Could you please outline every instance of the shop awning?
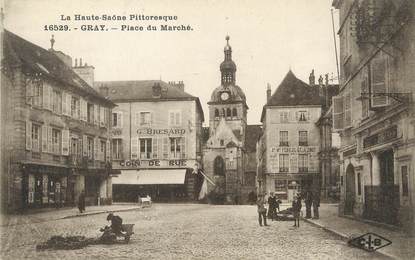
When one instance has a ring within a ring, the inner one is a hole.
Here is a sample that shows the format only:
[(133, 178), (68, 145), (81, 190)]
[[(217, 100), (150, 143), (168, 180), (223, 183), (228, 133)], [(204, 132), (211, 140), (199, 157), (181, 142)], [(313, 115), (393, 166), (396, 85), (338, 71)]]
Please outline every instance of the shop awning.
[(186, 169), (162, 169), (164, 170), (157, 169), (152, 170), (121, 170), (121, 174), (116, 177), (115, 176), (111, 179), (113, 184), (119, 184), (142, 185), (165, 184), (184, 184), (185, 181)]

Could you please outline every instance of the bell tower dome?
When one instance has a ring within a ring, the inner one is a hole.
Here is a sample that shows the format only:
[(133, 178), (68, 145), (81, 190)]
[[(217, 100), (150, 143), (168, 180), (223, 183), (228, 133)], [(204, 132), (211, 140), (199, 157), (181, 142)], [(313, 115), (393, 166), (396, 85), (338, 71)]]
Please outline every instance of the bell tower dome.
[(232, 49), (230, 45), (229, 46), (229, 41), (230, 37), (226, 35), (226, 45), (224, 48), (224, 61), (220, 64), (221, 78), (221, 85), (223, 86), (234, 85), (235, 83), (235, 79), (236, 65), (232, 59)]

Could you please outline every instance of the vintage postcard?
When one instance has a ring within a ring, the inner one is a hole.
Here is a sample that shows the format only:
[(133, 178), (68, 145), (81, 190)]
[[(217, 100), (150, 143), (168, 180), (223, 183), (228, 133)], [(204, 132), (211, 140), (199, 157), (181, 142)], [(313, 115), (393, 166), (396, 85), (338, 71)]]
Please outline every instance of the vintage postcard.
[(1, 0), (1, 4), (0, 173), (1, 194), (0, 259), (260, 259), (415, 259), (415, 227), (415, 3), (411, 0), (202, 0)]

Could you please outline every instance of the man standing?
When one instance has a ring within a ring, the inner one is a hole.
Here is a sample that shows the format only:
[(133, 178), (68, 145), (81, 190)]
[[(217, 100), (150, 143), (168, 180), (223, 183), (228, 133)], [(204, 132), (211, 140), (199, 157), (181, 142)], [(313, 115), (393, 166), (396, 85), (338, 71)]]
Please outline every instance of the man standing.
[(82, 213), (85, 211), (85, 193), (83, 189), (80, 195), (79, 194), (78, 203), (78, 208), (81, 214)]
[(277, 203), (276, 198), (273, 192), (272, 193), (271, 191), (270, 196), (268, 199), (269, 210), (268, 211), (268, 218), (272, 219), (273, 222), (276, 214), (276, 209)]
[(297, 194), (297, 197), (293, 200), (292, 205), (293, 214), (294, 218), (294, 227), (299, 227), (300, 214), (302, 205), (301, 202), (301, 198), (300, 194)]
[(262, 195), (258, 195), (257, 204), (258, 217), (259, 225), (262, 226), (262, 221), (264, 222), (264, 226), (268, 226), (267, 224), (267, 220), (266, 216), (267, 210), (265, 206), (265, 200), (264, 195), (260, 194)]
[(313, 195), (313, 202), (312, 200), (313, 208), (313, 219), (319, 219), (319, 213), (320, 199), (319, 192), (315, 191)]
[(305, 196), (306, 213), (306, 217), (304, 218), (308, 219), (311, 218), (311, 209), (313, 200), (313, 196), (312, 192), (308, 189), (307, 190)]

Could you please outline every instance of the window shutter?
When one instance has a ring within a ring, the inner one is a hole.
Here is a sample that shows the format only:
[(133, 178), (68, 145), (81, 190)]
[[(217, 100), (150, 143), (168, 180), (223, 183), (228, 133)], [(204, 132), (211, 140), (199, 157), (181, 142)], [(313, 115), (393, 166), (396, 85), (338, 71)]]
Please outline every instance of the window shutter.
[(351, 93), (349, 90), (344, 97), (344, 128), (351, 127)]
[(29, 150), (29, 152), (32, 148), (32, 122), (28, 121), (26, 123), (26, 150)]
[(183, 136), (184, 137), (180, 138), (181, 148), (181, 154), (182, 152), (181, 156), (182, 160), (184, 158), (186, 158), (186, 138)]
[(69, 155), (69, 129), (63, 129), (62, 132), (62, 155), (66, 156)]
[(153, 114), (151, 111), (149, 115), (150, 119), (149, 117), (150, 127), (153, 123)]
[[(52, 111), (53, 111), (53, 103), (55, 102), (54, 98), (54, 93), (53, 88), (49, 85), (48, 84), (49, 92), (49, 110)], [(55, 96), (56, 100), (57, 98), (57, 96)]]
[(169, 157), (169, 138), (167, 137), (163, 137), (163, 141), (161, 142), (163, 142), (162, 146), (163, 154), (163, 158), (166, 159)]
[(50, 110), (51, 108), (50, 90), (50, 87), (47, 83), (43, 84), (43, 108)]
[(88, 142), (87, 135), (83, 135), (83, 143), (82, 141), (83, 147), (83, 156), (86, 157), (88, 156)]
[(32, 104), (33, 94), (33, 87), (31, 83), (30, 84), (29, 80), (26, 80), (26, 103), (30, 105)]
[(110, 145), (111, 145), (110, 141), (111, 140), (107, 139), (106, 144), (106, 156), (105, 160), (108, 161), (110, 161), (111, 149)]
[(82, 98), (80, 98), (80, 120), (85, 121), (86, 121), (86, 101)]
[(299, 111), (296, 111), (295, 113), (296, 121), (298, 122), (300, 118), (299, 119), (300, 114)]
[(312, 172), (318, 172), (318, 169), (319, 163), (317, 154), (310, 154), (309, 157), (309, 170)]
[(294, 153), (289, 155), (290, 159), (290, 164), (289, 169), (291, 173), (295, 173), (298, 172), (298, 154), (294, 154)]
[(138, 126), (142, 125), (142, 124), (144, 121), (143, 117), (142, 119), (143, 115), (140, 113), (136, 113), (135, 116), (135, 124)]
[(93, 105), (94, 109), (94, 123), (95, 125), (99, 125), (99, 120), (98, 115), (99, 117), (99, 112), (98, 105), (95, 104)]
[(138, 157), (138, 137), (132, 137), (131, 140), (131, 159), (137, 159)]
[(180, 112), (176, 112), (175, 115), (175, 124), (176, 126), (180, 126), (181, 124), (181, 114)]
[(123, 113), (122, 112), (118, 112), (118, 123), (120, 124), (118, 124), (121, 129), (123, 126)]
[(42, 152), (48, 152), (48, 129), (47, 125), (42, 125), (41, 129), (42, 133)]
[(100, 113), (100, 126), (103, 127), (105, 126), (105, 119), (104, 121), (105, 117), (105, 108), (101, 106), (99, 107)]
[(66, 104), (67, 100), (66, 95), (67, 97), (67, 93), (63, 92), (62, 93), (62, 114), (64, 115), (68, 115), (67, 106)]
[(99, 141), (98, 137), (94, 137), (94, 152), (93, 156), (94, 160), (99, 160)]
[(174, 126), (175, 124), (175, 112), (170, 111), (169, 114), (169, 124), (170, 126)]
[(72, 95), (68, 94), (66, 94), (66, 105), (67, 115), (70, 116), (71, 116), (71, 103)]
[(369, 85), (368, 68), (369, 67), (365, 66), (361, 74), (362, 75), (361, 82), (361, 91), (362, 95), (361, 93), (362, 110), (362, 118), (364, 118), (368, 117), (369, 113), (369, 95), (368, 97), (369, 91)]
[(159, 139), (156, 137), (155, 136), (152, 140), (153, 157), (155, 159), (159, 158)]
[(294, 122), (295, 120), (295, 112), (293, 111), (289, 111), (289, 116), (288, 121), (290, 122)]
[(344, 117), (343, 108), (343, 97), (341, 96), (334, 96), (332, 97), (333, 109), (333, 114), (332, 112), (333, 118), (333, 130), (335, 131), (342, 130), (343, 128), (343, 115)]
[(51, 153), (52, 153), (53, 149), (52, 136), (52, 127), (50, 126), (47, 127), (48, 137), (48, 152)]
[(311, 117), (311, 112), (310, 111), (306, 111), (306, 116), (307, 122), (311, 122), (312, 118)]
[(388, 106), (389, 102), (388, 97), (384, 95), (376, 95), (382, 93), (383, 94), (388, 93), (388, 67), (387, 56), (382, 55), (382, 52), (379, 52), (377, 56), (371, 61), (371, 107), (376, 108)]

